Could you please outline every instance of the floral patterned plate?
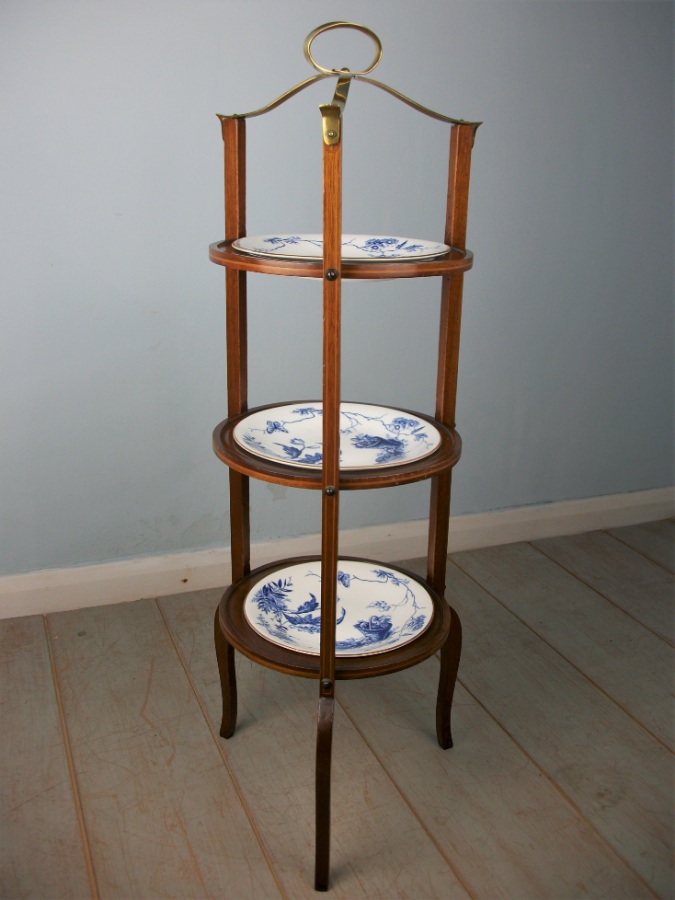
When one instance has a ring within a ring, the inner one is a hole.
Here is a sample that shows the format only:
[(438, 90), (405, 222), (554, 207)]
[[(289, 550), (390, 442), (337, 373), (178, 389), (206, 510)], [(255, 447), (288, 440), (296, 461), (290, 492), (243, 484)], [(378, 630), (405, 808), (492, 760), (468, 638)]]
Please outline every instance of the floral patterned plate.
[[(338, 566), (336, 656), (349, 656), (378, 653), (409, 643), (421, 634), (430, 624), (433, 616), (433, 603), (430, 595), (423, 585), (393, 568), (363, 561), (340, 560)], [(321, 560), (316, 560), (281, 567), (249, 591), (244, 602), (244, 613), (252, 628), (269, 641), (305, 653), (318, 655), (320, 646), (321, 612), (320, 607), (321, 585)]]
[[(426, 457), (435, 451), (441, 442), (440, 433), (431, 423), (395, 409), (359, 403), (342, 403), (340, 409), (340, 468), (345, 469), (377, 468), (405, 463)], [(290, 404), (254, 411), (235, 426), (234, 438), (237, 443), (257, 456), (295, 466), (321, 468), (323, 457), (323, 441), (322, 434), (323, 412), (321, 401), (302, 404)]]
[[(346, 260), (390, 260), (431, 258), (446, 254), (450, 249), (447, 245), (424, 240), (393, 236), (351, 235), (346, 233), (342, 238), (342, 258)], [(277, 256), (298, 260), (311, 260), (323, 257), (323, 234), (282, 234), (277, 235), (242, 237), (233, 242), (233, 248), (241, 252), (253, 255), (269, 257)]]

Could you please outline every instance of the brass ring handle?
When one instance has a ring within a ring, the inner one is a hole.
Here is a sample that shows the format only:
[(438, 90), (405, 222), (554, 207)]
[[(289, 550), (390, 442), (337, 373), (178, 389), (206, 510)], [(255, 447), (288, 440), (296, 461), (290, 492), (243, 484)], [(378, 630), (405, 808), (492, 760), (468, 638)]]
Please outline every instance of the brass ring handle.
[[(382, 54), (382, 45), (377, 35), (371, 30), (363, 25), (341, 21), (327, 23), (314, 29), (305, 39), (304, 52), (305, 57), (316, 70), (324, 74), (339, 74), (345, 71), (349, 71), (349, 75), (366, 75), (374, 70), (381, 60)], [(372, 39), (376, 46), (376, 54), (370, 66), (362, 71), (357, 72), (337, 68), (327, 69), (318, 64), (311, 54), (311, 46), (315, 38), (322, 33), (337, 28), (349, 28), (365, 34)]]

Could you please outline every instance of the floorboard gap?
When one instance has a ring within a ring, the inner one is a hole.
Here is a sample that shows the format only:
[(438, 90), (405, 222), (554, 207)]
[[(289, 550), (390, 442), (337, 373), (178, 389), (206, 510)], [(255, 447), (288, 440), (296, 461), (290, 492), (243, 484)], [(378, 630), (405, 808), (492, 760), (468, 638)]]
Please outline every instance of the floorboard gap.
[(83, 853), (91, 890), (92, 900), (99, 900), (100, 896), (86, 826), (82, 804), (78, 787), (72, 751), (64, 712), (58, 676), (55, 663), (49, 624), (47, 617), (43, 617), (43, 621), (58, 714), (70, 780), (71, 787), (83, 848)]
[(598, 840), (603, 843), (609, 851), (631, 875), (641, 882), (647, 891), (655, 897), (660, 896), (603, 835), (578, 805), (569, 796), (555, 779), (548, 773), (516, 738), (510, 733), (508, 729), (491, 711), (488, 707), (483, 704), (474, 692), (458, 677), (458, 682), (479, 707), (491, 718), (498, 727), (541, 774), (576, 815), (585, 822), (588, 828), (592, 830)]
[(669, 753), (673, 752), (671, 747), (667, 744), (646, 725), (632, 714), (625, 706), (602, 687), (579, 666), (571, 660), (534, 627), (515, 612), (486, 587), (474, 578), (456, 559), (451, 559), (452, 563), (468, 578), (524, 627), (528, 629), (533, 635), (563, 660), (575, 671), (579, 674), (596, 690), (605, 697)]

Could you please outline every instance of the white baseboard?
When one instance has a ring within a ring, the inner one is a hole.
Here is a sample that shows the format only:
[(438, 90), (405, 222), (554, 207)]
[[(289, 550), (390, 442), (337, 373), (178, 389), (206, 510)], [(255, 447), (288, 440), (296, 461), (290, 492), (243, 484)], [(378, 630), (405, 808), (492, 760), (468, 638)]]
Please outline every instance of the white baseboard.
[[(137, 558), (89, 566), (44, 570), (23, 574), (0, 577), (0, 618), (47, 613), (226, 586), (230, 579), (230, 560), (228, 547), (162, 556)], [(675, 488), (652, 490), (451, 517), (449, 552), (642, 523), (670, 517), (675, 513)], [(341, 532), (341, 554), (361, 556), (391, 563), (426, 555), (427, 521), (414, 521)], [(298, 555), (319, 553), (319, 536), (312, 536), (255, 545), (252, 549), (253, 566)]]

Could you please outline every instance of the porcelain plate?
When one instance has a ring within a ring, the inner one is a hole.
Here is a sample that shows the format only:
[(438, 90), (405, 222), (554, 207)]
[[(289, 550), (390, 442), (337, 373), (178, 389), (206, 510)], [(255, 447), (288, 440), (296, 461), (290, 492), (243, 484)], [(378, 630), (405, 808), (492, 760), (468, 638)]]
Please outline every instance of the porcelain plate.
[[(430, 625), (433, 614), (433, 600), (424, 586), (393, 568), (364, 561), (338, 560), (336, 656), (349, 656), (378, 653), (407, 644), (419, 636)], [(249, 591), (244, 601), (244, 613), (252, 628), (269, 641), (305, 653), (318, 655), (320, 646), (321, 614), (320, 606), (321, 584), (321, 560), (315, 560), (279, 568)]]
[[(378, 468), (406, 463), (426, 457), (437, 449), (441, 441), (440, 433), (430, 422), (405, 412), (387, 407), (358, 403), (343, 402), (340, 406), (340, 468), (345, 469)], [(320, 468), (323, 460), (323, 406), (321, 402), (310, 402), (303, 404), (290, 404), (253, 411), (234, 427), (234, 439), (241, 446), (257, 456), (295, 466)]]
[[(384, 235), (361, 235), (343, 234), (342, 239), (342, 259), (347, 260), (375, 260), (428, 259), (446, 254), (450, 249), (447, 245), (426, 240)], [(281, 257), (298, 260), (311, 260), (323, 257), (323, 234), (280, 234), (273, 235), (242, 237), (233, 242), (232, 247), (240, 252), (257, 256), (270, 257)]]

